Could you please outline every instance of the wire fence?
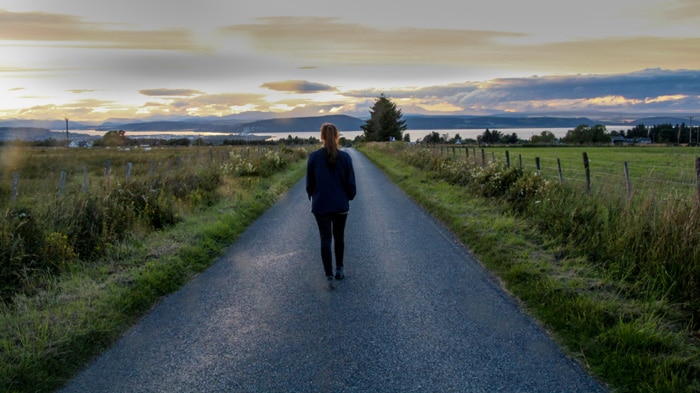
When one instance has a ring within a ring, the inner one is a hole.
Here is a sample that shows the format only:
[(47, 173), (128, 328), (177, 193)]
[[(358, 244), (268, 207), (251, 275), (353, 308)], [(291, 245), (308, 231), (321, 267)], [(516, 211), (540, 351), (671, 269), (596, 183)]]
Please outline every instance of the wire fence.
[[(43, 163), (40, 169), (25, 168), (24, 172), (20, 170), (12, 171), (9, 180), (10, 185), (9, 198), (0, 203), (2, 205), (8, 202), (12, 206), (21, 197), (31, 196), (39, 200), (48, 194), (59, 198), (70, 192), (81, 192), (86, 193), (96, 188), (108, 192), (113, 186), (163, 174), (171, 174), (215, 164), (220, 166), (225, 172), (227, 163), (238, 162), (244, 165), (250, 164), (252, 169), (252, 161), (270, 151), (278, 151), (277, 147), (258, 147), (214, 148), (190, 150), (162, 149), (141, 149), (137, 153), (126, 149), (100, 152), (98, 160), (83, 152), (77, 152), (75, 160), (65, 158), (71, 154), (60, 151), (53, 157), (49, 154), (46, 160), (61, 161), (51, 167), (57, 169), (47, 172)], [(246, 172), (238, 168), (229, 168), (230, 171)], [(7, 182), (7, 174), (1, 177)]]
[(601, 147), (565, 149), (549, 148), (501, 148), (443, 145), (436, 145), (431, 147), (436, 153), (470, 161), (478, 165), (486, 165), (493, 162), (505, 162), (507, 166), (516, 166), (527, 172), (534, 172), (548, 180), (568, 184), (586, 191), (623, 196), (629, 198), (653, 194), (661, 197), (684, 198), (700, 198), (700, 158), (695, 150), (681, 150), (663, 147), (655, 148), (628, 148), (624, 150)]

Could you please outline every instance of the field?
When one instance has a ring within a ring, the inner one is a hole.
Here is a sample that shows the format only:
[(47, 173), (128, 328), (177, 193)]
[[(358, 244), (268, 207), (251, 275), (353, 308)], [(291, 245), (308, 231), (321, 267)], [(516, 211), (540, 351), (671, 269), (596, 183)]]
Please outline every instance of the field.
[[(641, 196), (651, 194), (678, 197), (691, 196), (697, 194), (695, 161), (700, 155), (700, 148), (644, 146), (623, 147), (464, 147), (453, 149), (449, 147), (442, 147), (442, 154), (453, 155), (474, 160), (481, 164), (483, 148), (483, 156), (487, 162), (495, 160), (505, 161), (507, 152), (512, 166), (522, 166), (524, 171), (534, 172), (537, 170), (536, 161), (539, 157), (541, 177), (556, 182), (560, 181), (583, 190), (586, 186), (586, 176), (583, 158), (583, 153), (587, 153), (590, 171), (591, 191), (615, 194), (621, 196)], [(624, 172), (626, 163), (628, 172)], [(626, 178), (629, 174), (629, 184)]]

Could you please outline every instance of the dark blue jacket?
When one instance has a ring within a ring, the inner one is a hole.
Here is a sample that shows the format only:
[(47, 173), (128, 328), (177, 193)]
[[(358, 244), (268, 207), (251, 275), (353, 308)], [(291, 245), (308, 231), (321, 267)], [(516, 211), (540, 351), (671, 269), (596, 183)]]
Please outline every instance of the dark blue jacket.
[(349, 201), (355, 197), (356, 191), (355, 175), (350, 155), (343, 151), (339, 151), (335, 165), (328, 164), (326, 149), (322, 148), (311, 153), (307, 161), (306, 188), (307, 193), (312, 202), (312, 213), (316, 214), (335, 213), (344, 213), (349, 211)]

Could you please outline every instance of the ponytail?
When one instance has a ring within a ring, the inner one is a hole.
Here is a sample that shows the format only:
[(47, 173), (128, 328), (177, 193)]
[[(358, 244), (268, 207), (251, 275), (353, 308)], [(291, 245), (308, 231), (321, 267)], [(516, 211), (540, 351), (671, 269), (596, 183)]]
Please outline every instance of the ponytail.
[(337, 128), (334, 124), (330, 123), (324, 123), (321, 127), (320, 133), (321, 139), (326, 150), (328, 163), (332, 165), (336, 164), (338, 153), (338, 143), (339, 133)]

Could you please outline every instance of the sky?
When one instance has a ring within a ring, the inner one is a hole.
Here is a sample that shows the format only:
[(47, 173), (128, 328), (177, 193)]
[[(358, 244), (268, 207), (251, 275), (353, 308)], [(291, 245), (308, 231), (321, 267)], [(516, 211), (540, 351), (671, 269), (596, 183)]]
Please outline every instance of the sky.
[(402, 2), (387, 0), (320, 1), (312, 0), (209, 0), (187, 1), (159, 0), (0, 0), (0, 119), (68, 119), (95, 123), (111, 119), (151, 119), (178, 116), (223, 116), (254, 111), (275, 113), (279, 118), (338, 114), (365, 117), (380, 93), (389, 97), (404, 114), (462, 115), (536, 114), (547, 115), (675, 115), (684, 117), (700, 115), (700, 0), (495, 0)]

